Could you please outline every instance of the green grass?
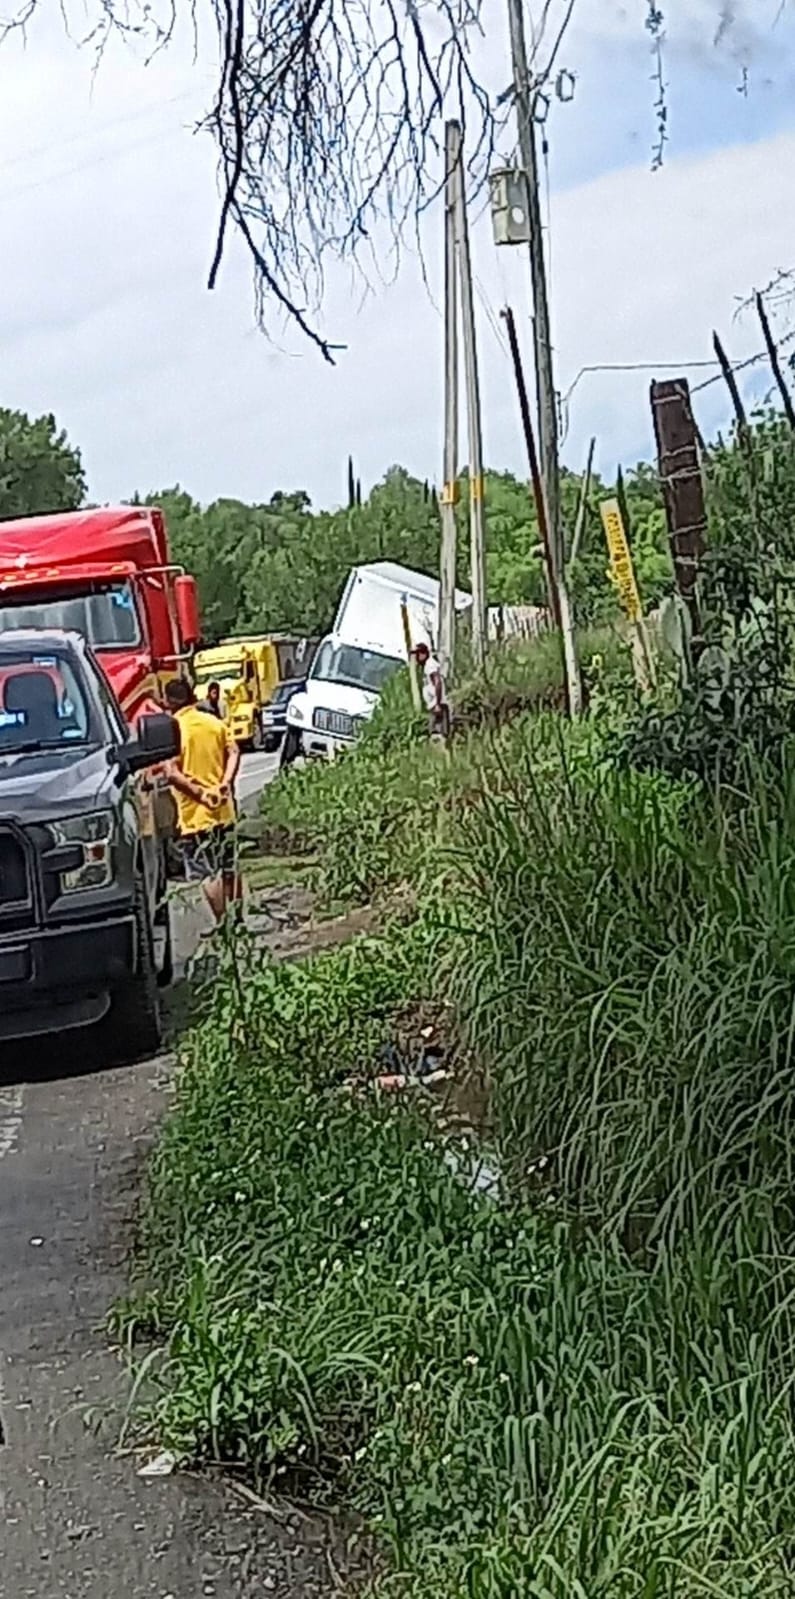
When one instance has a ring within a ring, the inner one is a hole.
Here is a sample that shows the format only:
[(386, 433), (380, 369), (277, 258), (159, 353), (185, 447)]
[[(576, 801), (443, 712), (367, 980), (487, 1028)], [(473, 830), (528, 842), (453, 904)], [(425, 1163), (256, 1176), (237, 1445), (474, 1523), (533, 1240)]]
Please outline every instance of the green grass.
[[(261, 1482), (357, 1511), (381, 1552), (374, 1592), (409, 1599), (783, 1599), (795, 1589), (794, 1172), (795, 782), (749, 768), (741, 791), (710, 793), (657, 776), (615, 771), (609, 761), (611, 709), (575, 730), (546, 713), (466, 735), (448, 761), (415, 741), (391, 707), (358, 752), (334, 768), (290, 776), (281, 793), (282, 823), (313, 837), (327, 881), (359, 894), (409, 877), (418, 895), (415, 921), (293, 967), (271, 967), (247, 944), (229, 947), (208, 1015), (186, 1040), (176, 1101), (152, 1162), (137, 1295), (118, 1315), (129, 1336), (157, 1333), (158, 1423), (164, 1440), (187, 1457), (234, 1460)], [(346, 1091), (348, 1074), (374, 1068), (407, 1000), (451, 1000), (487, 1083), (489, 1155), (502, 1174), (499, 1204), (457, 1177), (469, 1157), (419, 1095), (391, 1101)], [(399, 811), (393, 834), (378, 836), (376, 796)]]
[[(316, 858), (314, 878), (322, 899), (335, 906), (368, 903), (407, 883), (416, 887), (435, 871), (460, 816), (479, 804), (484, 787), (500, 792), (540, 712), (560, 700), (560, 655), (554, 638), (511, 649), (495, 657), (488, 682), (469, 678), (455, 688), (454, 701), (459, 728), (446, 752), (428, 741), (425, 719), (412, 713), (407, 675), (402, 673), (389, 686), (357, 749), (330, 763), (311, 763), (282, 776), (264, 791), (262, 803), (262, 826), (284, 848)], [(581, 657), (589, 672), (596, 704), (601, 704), (602, 684), (626, 684), (629, 668), (626, 648), (614, 634), (605, 631), (583, 636)]]
[(584, 1232), (545, 1177), (501, 1205), (468, 1190), (444, 1163), (442, 1145), (415, 1104), (350, 1099), (340, 1080), (374, 1054), (428, 949), (417, 931), (412, 939), (365, 942), (295, 970), (245, 967), (250, 1008), (236, 1044), (229, 1046), (229, 989), (218, 989), (214, 1013), (189, 1041), (178, 1101), (153, 1164), (145, 1257), (150, 1285), (132, 1316), (166, 1334), (159, 1423), (164, 1440), (185, 1455), (245, 1463), (260, 1482), (357, 1509), (380, 1542), (386, 1564), (380, 1592), (484, 1599), (610, 1594), (615, 1599), (789, 1593), (793, 1519), (790, 1256), (752, 1251), (765, 1226), (738, 1179), (731, 1217), (643, 1253), (629, 1251), (614, 1227)]

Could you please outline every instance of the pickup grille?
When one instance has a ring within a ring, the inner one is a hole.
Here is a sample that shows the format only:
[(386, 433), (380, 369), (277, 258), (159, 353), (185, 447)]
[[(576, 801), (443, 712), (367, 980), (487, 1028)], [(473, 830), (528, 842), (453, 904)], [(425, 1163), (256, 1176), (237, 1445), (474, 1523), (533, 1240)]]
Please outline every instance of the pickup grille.
[(34, 920), (34, 906), (28, 852), (22, 840), (15, 831), (0, 824), (0, 926), (7, 928), (27, 925)]
[(320, 708), (313, 711), (313, 725), (316, 730), (328, 733), (338, 737), (352, 739), (356, 737), (359, 727), (359, 721), (345, 713)]

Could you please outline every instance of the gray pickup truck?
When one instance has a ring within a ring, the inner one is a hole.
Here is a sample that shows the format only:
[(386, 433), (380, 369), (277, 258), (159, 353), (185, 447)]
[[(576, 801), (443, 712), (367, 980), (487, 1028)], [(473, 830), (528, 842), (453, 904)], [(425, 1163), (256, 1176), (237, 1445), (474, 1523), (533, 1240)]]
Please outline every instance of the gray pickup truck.
[(88, 646), (79, 634), (47, 630), (0, 633), (0, 1041), (88, 1026), (100, 1030), (110, 1058), (129, 1059), (156, 1052), (163, 1041), (159, 989), (171, 977), (171, 937), (162, 854), (152, 820), (151, 792), (144, 773), (179, 753), (178, 725), (168, 715), (143, 716), (132, 733)]

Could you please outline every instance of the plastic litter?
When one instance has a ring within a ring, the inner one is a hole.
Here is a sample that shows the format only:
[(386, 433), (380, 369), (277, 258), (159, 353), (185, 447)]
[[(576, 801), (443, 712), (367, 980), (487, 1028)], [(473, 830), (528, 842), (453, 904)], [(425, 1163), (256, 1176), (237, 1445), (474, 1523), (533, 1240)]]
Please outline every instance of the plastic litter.
[(176, 1468), (177, 1460), (172, 1451), (166, 1450), (155, 1456), (139, 1468), (137, 1475), (144, 1478), (158, 1478), (167, 1476), (173, 1473)]

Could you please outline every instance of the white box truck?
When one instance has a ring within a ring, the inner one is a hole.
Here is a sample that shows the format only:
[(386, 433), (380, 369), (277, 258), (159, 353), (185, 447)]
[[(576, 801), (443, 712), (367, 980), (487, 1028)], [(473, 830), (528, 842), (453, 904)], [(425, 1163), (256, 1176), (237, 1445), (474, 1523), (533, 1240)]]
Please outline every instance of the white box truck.
[[(438, 637), (439, 581), (394, 563), (385, 561), (354, 567), (346, 581), (331, 633), (318, 645), (304, 691), (291, 700), (287, 715), (286, 761), (297, 753), (331, 755), (353, 744), (366, 720), (372, 715), (383, 686), (407, 659), (401, 608), (406, 603), (412, 647), (424, 641), (435, 649)], [(456, 609), (465, 610), (472, 604), (469, 594), (456, 593)]]

